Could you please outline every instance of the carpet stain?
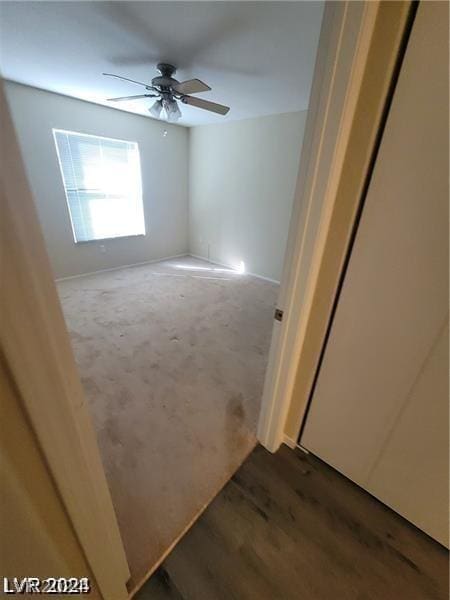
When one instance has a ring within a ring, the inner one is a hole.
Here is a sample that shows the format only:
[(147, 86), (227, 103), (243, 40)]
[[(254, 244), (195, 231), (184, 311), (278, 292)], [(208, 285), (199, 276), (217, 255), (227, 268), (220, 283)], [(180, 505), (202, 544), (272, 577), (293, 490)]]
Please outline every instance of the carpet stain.
[(243, 404), (243, 398), (242, 394), (238, 394), (237, 396), (233, 397), (228, 401), (227, 406), (227, 414), (229, 414), (232, 420), (237, 420), (240, 424), (244, 420), (245, 416), (245, 410)]

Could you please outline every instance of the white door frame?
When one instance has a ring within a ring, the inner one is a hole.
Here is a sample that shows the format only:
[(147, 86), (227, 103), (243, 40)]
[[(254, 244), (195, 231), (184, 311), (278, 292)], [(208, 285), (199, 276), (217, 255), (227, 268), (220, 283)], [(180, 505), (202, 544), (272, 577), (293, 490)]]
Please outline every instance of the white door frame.
[(0, 120), (2, 136), (0, 147), (0, 253), (3, 257), (1, 275), (2, 291), (1, 296), (0, 355), (5, 363), (62, 502), (94, 578), (95, 596), (110, 600), (126, 600), (128, 593), (126, 583), (130, 576), (127, 562), (81, 381), (79, 377), (33, 200), (4, 92), (0, 82)]
[[(362, 129), (358, 117), (364, 93), (370, 84), (375, 87), (371, 92), (380, 98), (366, 111), (364, 125), (367, 129), (364, 149), (366, 154), (355, 177), (363, 182), (368, 171), (372, 152), (410, 14), (411, 2), (354, 2), (350, 1), (326, 3), (321, 32), (292, 215), (278, 305), (283, 312), (283, 322), (275, 321), (264, 388), (261, 412), (258, 427), (258, 440), (272, 453), (284, 442), (295, 448), (305, 413), (319, 355), (317, 341), (322, 346), (331, 309), (362, 191), (362, 184), (353, 195), (353, 210), (347, 213), (344, 226), (346, 243), (340, 247), (341, 261), (333, 268), (336, 285), (327, 299), (328, 308), (322, 316), (322, 327), (319, 334), (315, 333), (316, 350), (313, 363), (304, 361), (312, 335), (308, 329), (315, 309), (315, 296), (321, 283), (323, 262), (329, 242), (333, 215), (338, 206), (340, 185), (348, 167), (346, 160), (356, 128)], [(292, 411), (293, 394), (299, 372), (305, 384), (299, 406)], [(370, 82), (370, 73), (377, 71), (377, 60), (385, 78)], [(288, 415), (295, 421), (286, 434), (285, 428)], [(380, 39), (381, 27), (386, 31)]]

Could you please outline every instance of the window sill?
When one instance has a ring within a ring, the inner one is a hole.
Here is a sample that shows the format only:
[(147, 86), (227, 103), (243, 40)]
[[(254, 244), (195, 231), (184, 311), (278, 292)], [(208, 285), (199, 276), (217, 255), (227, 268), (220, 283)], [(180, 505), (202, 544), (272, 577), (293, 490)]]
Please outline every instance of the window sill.
[(105, 238), (90, 240), (74, 241), (74, 245), (79, 246), (77, 245), (94, 244), (101, 244), (104, 242), (108, 242), (116, 240), (122, 240), (138, 238), (142, 238), (146, 237), (146, 234), (130, 234), (132, 235), (121, 236), (117, 236), (113, 237)]

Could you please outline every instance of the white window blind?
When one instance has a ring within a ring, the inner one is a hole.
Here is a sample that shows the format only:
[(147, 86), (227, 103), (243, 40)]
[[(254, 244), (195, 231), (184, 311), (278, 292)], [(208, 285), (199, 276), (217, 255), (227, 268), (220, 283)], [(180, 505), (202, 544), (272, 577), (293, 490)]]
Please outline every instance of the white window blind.
[(95, 240), (145, 234), (140, 165), (138, 145), (134, 142), (123, 141), (60, 130), (53, 130), (73, 231), (75, 242)]

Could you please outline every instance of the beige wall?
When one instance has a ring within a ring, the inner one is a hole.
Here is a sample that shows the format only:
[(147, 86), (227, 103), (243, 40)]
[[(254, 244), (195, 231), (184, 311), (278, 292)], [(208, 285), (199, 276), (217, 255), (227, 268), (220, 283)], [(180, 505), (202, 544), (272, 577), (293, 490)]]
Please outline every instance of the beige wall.
[(248, 272), (280, 281), (303, 137), (306, 111), (302, 111), (216, 125), (193, 127), (190, 131), (190, 183), (189, 232), (191, 253), (226, 265), (237, 266), (243, 261)]
[(89, 577), (94, 587), (92, 598), (100, 597), (74, 532), (56, 490), (33, 433), (22, 409), (19, 397), (2, 362), (0, 362), (1, 429), (0, 436), (0, 450), (2, 491), (0, 497), (0, 527), (1, 531), (0, 550), (1, 575), (9, 578), (30, 576), (41, 577)]
[[(5, 87), (26, 168), (45, 238), (55, 277), (62, 277), (151, 260), (186, 253), (188, 249), (187, 223), (188, 217), (188, 129), (47, 92), (7, 81)], [(146, 236), (74, 244), (72, 231), (51, 128), (62, 129), (138, 142), (141, 161)], [(169, 133), (163, 138), (164, 129)]]

